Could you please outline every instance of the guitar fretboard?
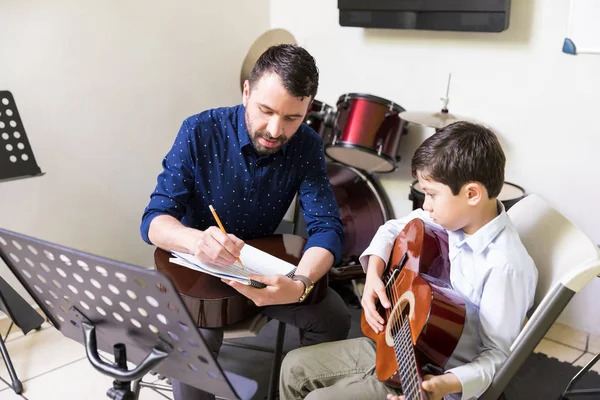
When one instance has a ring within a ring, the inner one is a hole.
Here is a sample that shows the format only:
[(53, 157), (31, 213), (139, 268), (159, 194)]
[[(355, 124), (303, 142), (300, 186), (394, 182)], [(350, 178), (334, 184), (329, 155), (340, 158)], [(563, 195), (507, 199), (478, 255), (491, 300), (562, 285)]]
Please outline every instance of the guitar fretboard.
[(404, 395), (407, 400), (424, 400), (421, 392), (418, 374), (416, 359), (412, 342), (408, 315), (404, 316), (398, 327), (394, 326), (397, 330), (394, 333), (394, 346), (396, 357), (399, 367), (400, 378)]

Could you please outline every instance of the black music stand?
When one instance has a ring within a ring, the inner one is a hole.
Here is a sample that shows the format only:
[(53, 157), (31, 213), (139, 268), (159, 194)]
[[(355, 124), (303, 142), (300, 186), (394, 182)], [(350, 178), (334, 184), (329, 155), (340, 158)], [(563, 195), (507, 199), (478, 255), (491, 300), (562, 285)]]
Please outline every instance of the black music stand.
[[(10, 91), (0, 91), (0, 182), (28, 177), (43, 175), (36, 162), (14, 99)], [(0, 278), (0, 309), (26, 334), (33, 329), (39, 329), (44, 321), (43, 317), (30, 306), (4, 279)], [(0, 350), (10, 376), (13, 390), (19, 395), (22, 391), (22, 384), (18, 378), (3, 340), (0, 335)]]
[[(25, 334), (34, 329), (40, 329), (45, 319), (28, 304), (4, 279), (0, 277), (0, 308), (22, 331)], [(22, 393), (23, 386), (16, 373), (4, 341), (0, 334), (0, 350), (11, 379), (12, 387), (13, 391), (17, 394)]]
[(0, 181), (16, 179), (43, 175), (37, 163), (29, 142), (24, 126), (19, 114), (13, 95), (10, 91), (0, 91)]
[[(0, 228), (0, 256), (47, 315), (53, 325), (65, 336), (84, 344), (89, 361), (95, 369), (114, 378), (113, 387), (106, 392), (109, 398), (117, 400), (135, 400), (139, 393), (139, 386), (130, 382), (140, 380), (150, 369), (226, 399), (250, 399), (257, 390), (257, 382), (222, 370), (205, 343), (173, 284), (166, 276), (159, 272), (92, 255), (6, 230)], [(100, 359), (98, 350), (115, 353), (115, 364), (108, 363)], [(126, 360), (136, 365), (135, 369), (127, 370)]]

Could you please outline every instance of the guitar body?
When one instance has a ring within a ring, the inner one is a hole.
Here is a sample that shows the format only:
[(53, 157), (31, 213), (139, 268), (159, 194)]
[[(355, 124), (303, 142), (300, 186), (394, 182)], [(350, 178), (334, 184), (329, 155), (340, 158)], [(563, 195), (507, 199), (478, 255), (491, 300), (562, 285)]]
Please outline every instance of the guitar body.
[[(171, 253), (157, 247), (154, 254), (155, 268), (169, 277), (173, 282), (190, 313), (200, 328), (213, 328), (224, 327), (254, 316), (260, 312), (260, 308), (250, 300), (216, 277), (175, 264), (169, 262)], [(281, 234), (250, 240), (246, 243), (294, 265), (298, 265), (302, 255), (306, 240), (299, 236), (287, 234)], [(324, 297), (327, 290), (327, 274), (321, 280), (315, 283), (315, 287), (304, 303), (310, 303), (319, 301)]]
[[(376, 342), (376, 374), (379, 380), (393, 387), (402, 388), (402, 376), (398, 361), (398, 349), (394, 347), (394, 336), (405, 315), (410, 329), (409, 338), (416, 363), (417, 374), (420, 382), (423, 368), (440, 373), (454, 350), (462, 333), (465, 320), (465, 307), (463, 299), (451, 289), (447, 234), (444, 230), (427, 226), (421, 219), (414, 219), (408, 223), (396, 239), (388, 265), (383, 277), (392, 306), (388, 311), (380, 306), (378, 310), (385, 320), (384, 332), (375, 333), (366, 320), (363, 313), (361, 317), (361, 327), (364, 334)], [(422, 393), (422, 399), (427, 397)]]

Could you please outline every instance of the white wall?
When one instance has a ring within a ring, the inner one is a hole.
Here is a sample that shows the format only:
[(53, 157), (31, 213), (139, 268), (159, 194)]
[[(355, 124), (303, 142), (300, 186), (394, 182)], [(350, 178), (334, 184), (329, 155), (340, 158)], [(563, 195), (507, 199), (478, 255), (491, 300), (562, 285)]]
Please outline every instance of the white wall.
[[(529, 193), (538, 193), (584, 230), (596, 243), (600, 243), (600, 220), (598, 205), (600, 194), (598, 152), (600, 141), (600, 128), (597, 122), (600, 82), (600, 56), (583, 55), (569, 56), (561, 52), (568, 14), (569, 0), (521, 0), (512, 2), (510, 28), (502, 33), (473, 33), (369, 29), (340, 27), (336, 0), (306, 0), (302, 2), (271, 0), (271, 28), (286, 28), (315, 56), (321, 73), (320, 87), (317, 98), (334, 106), (339, 96), (349, 92), (366, 92), (392, 100), (409, 110), (437, 111), (440, 107), (439, 98), (445, 94), (448, 72), (452, 73), (449, 111), (482, 121), (498, 133), (507, 155), (506, 180), (522, 185)], [(397, 215), (405, 214), (412, 208), (408, 198), (410, 178), (410, 159), (414, 150), (434, 130), (412, 127), (400, 150), (403, 159), (397, 172), (379, 176)], [(560, 320), (593, 333), (600, 333), (600, 315), (596, 310), (600, 282), (596, 280), (574, 299)]]
[[(240, 103), (240, 73), (243, 60), (252, 42), (269, 27), (268, 0), (243, 2), (232, 0), (170, 2), (138, 0), (124, 2), (115, 0), (82, 3), (74, 0), (0, 2), (0, 88), (13, 92), (38, 163), (46, 175), (38, 178), (0, 183), (0, 227), (8, 229), (138, 265), (152, 265), (152, 248), (141, 241), (139, 230), (140, 219), (160, 171), (162, 159), (170, 147), (183, 119), (206, 108)], [(0, 267), (3, 277), (14, 285), (15, 279), (3, 263)]]

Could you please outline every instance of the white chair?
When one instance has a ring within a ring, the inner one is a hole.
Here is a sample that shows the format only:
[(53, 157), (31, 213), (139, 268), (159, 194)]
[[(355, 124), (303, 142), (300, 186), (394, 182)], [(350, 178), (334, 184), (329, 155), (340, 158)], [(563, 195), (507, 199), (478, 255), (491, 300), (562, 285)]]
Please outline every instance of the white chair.
[(600, 250), (586, 235), (566, 218), (537, 195), (529, 195), (511, 207), (508, 213), (517, 229), (521, 239), (535, 263), (538, 270), (538, 283), (532, 315), (511, 347), (511, 354), (495, 376), (490, 386), (480, 399), (487, 400), (495, 400), (501, 397), (504, 389), (528, 357), (534, 350), (574, 295), (580, 291), (594, 278), (600, 274)]

